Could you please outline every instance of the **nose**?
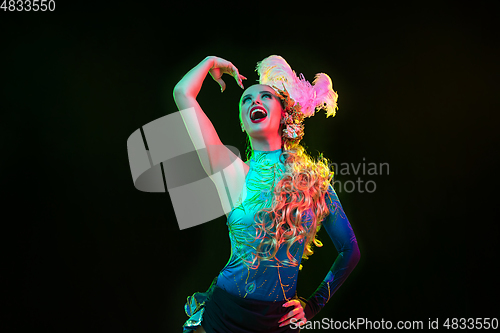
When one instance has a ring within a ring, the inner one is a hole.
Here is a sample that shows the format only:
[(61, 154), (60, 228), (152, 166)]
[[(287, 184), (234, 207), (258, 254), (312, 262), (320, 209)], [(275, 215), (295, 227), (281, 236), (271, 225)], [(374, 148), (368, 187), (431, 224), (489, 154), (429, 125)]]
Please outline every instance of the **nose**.
[(253, 100), (252, 105), (257, 104), (261, 104), (261, 102), (260, 97), (257, 97)]

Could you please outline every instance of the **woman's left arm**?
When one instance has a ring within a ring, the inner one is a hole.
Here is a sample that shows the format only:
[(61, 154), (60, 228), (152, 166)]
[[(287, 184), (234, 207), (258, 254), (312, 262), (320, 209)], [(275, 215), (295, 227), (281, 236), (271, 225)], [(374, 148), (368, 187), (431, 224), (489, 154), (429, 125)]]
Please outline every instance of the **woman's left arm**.
[(336, 259), (327, 275), (315, 292), (307, 299), (301, 298), (306, 304), (304, 311), (307, 320), (311, 320), (325, 305), (336, 291), (346, 279), (357, 264), (360, 258), (360, 253), (355, 235), (349, 222), (344, 212), (338, 197), (331, 184), (325, 198), (330, 211), (329, 215), (325, 219), (322, 224), (333, 242), (338, 254)]

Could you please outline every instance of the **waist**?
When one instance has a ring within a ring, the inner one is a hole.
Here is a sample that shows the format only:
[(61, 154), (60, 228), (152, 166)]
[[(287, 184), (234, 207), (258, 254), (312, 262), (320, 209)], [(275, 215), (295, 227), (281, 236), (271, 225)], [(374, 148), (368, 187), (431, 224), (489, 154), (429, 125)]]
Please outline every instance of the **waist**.
[(275, 302), (243, 298), (231, 294), (216, 285), (210, 297), (207, 301), (205, 311), (203, 323), (203, 327), (208, 326), (212, 331), (223, 332), (267, 332), (271, 333), (286, 332), (296, 332), (299, 330), (291, 330), (289, 325), (283, 327), (279, 327), (279, 320), (292, 309), (283, 306), (286, 300)]
[(265, 274), (256, 274), (251, 271), (236, 271), (229, 269), (224, 269), (219, 273), (216, 285), (228, 293), (235, 297), (267, 302), (275, 302), (293, 298), (296, 292), (297, 276), (298, 269), (290, 274), (286, 274), (286, 271), (280, 273), (274, 268), (268, 268)]

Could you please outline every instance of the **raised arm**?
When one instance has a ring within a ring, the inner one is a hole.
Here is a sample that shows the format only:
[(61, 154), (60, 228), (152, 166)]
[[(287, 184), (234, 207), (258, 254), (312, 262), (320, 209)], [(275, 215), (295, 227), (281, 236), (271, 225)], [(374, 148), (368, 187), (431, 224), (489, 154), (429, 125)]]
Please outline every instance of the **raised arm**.
[(209, 175), (228, 165), (224, 155), (227, 153), (211, 121), (203, 111), (200, 106), (196, 98), (208, 73), (221, 85), (221, 90), (225, 90), (225, 83), (221, 78), (224, 73), (231, 74), (236, 80), (243, 90), (242, 79), (246, 79), (244, 76), (240, 75), (236, 67), (226, 60), (213, 56), (208, 56), (186, 74), (176, 85), (173, 92), (175, 102), (180, 112), (193, 107), (193, 112), (181, 112), (182, 117), (195, 144), (195, 147), (204, 146), (207, 148), (208, 158), (211, 165), (203, 165)]
[(221, 144), (220, 140), (211, 122), (201, 108), (196, 99), (208, 72), (221, 86), (221, 91), (225, 90), (225, 83), (222, 79), (222, 74), (227, 73), (233, 75), (241, 88), (244, 89), (241, 79), (247, 79), (239, 74), (237, 68), (229, 62), (220, 58), (212, 56), (208, 56), (186, 74), (176, 85), (173, 92), (175, 102), (179, 110), (187, 109), (192, 107), (195, 109), (198, 120), (203, 131), (203, 138), (207, 144)]
[(333, 242), (338, 254), (336, 259), (327, 275), (315, 292), (306, 300), (302, 298), (300, 299), (306, 303), (305, 309), (304, 309), (307, 320), (310, 320), (320, 311), (346, 279), (357, 264), (360, 258), (360, 254), (355, 235), (349, 222), (344, 212), (338, 197), (331, 184), (325, 198), (330, 210), (330, 214), (325, 219), (322, 224)]
[(215, 184), (218, 190), (222, 205), (227, 215), (243, 186), (244, 180), (249, 167), (236, 155), (222, 143), (212, 123), (200, 106), (196, 98), (208, 73), (220, 84), (222, 92), (226, 86), (222, 78), (222, 74), (229, 74), (233, 76), (240, 87), (244, 89), (242, 82), (245, 77), (240, 75), (236, 67), (230, 62), (218, 57), (209, 56), (189, 71), (176, 85), (173, 92), (175, 102), (180, 112), (187, 130), (197, 152), (201, 163), (205, 171)]

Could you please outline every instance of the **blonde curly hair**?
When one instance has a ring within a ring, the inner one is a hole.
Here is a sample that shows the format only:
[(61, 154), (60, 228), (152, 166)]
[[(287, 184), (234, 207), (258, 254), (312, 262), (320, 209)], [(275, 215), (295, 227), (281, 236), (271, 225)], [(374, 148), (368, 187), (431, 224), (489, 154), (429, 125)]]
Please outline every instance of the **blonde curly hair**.
[[(251, 267), (257, 268), (261, 261), (269, 261), (276, 260), (278, 265), (297, 266), (298, 262), (290, 252), (290, 248), (297, 242), (306, 242), (302, 258), (306, 259), (313, 254), (313, 244), (321, 248), (322, 244), (316, 237), (322, 222), (329, 213), (329, 209), (324, 198), (334, 174), (329, 168), (328, 160), (321, 155), (315, 160), (308, 154), (303, 146), (298, 143), (284, 150), (282, 154), (285, 158), (285, 172), (282, 178), (275, 187), (271, 207), (262, 209), (256, 213), (254, 220), (256, 229), (255, 240), (261, 240), (252, 259), (249, 263)], [(276, 257), (277, 251), (284, 244), (287, 249), (287, 259), (280, 262)], [(311, 213), (310, 219), (304, 219), (304, 215), (309, 209)]]

